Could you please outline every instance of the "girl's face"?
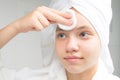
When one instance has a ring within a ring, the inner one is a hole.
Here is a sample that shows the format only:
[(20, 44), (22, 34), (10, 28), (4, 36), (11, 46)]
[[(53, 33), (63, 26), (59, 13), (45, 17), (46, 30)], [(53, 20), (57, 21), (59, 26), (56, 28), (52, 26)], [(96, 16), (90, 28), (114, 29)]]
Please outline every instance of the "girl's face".
[(59, 58), (64, 67), (65, 67), (66, 71), (70, 72), (71, 73), (81, 73), (87, 71), (87, 70), (92, 68), (96, 66), (97, 65), (100, 52), (100, 41), (98, 36), (96, 32), (92, 26), (88, 21), (86, 18), (76, 11), (75, 10), (75, 14), (78, 22), (77, 23), (76, 28), (72, 29), (74, 30), (66, 31), (62, 30), (58, 28), (57, 27), (56, 34), (56, 41), (55, 43), (56, 47), (56, 51)]

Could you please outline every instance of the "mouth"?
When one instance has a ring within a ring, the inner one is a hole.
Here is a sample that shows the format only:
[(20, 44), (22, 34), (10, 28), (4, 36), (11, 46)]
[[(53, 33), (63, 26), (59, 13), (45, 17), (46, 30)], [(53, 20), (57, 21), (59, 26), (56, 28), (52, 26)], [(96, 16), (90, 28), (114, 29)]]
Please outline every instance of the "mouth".
[(76, 63), (81, 61), (85, 58), (82, 57), (72, 56), (68, 56), (63, 59), (70, 63)]

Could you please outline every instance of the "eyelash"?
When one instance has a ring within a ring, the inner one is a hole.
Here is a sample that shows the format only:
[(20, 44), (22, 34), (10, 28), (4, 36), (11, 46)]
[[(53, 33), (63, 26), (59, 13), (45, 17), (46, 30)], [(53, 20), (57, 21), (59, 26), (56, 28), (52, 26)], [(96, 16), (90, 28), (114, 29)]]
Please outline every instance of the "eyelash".
[[(89, 38), (89, 34), (90, 36), (89, 32), (85, 31), (81, 32), (78, 33), (79, 37), (80, 38), (85, 39)], [(66, 33), (58, 33), (57, 36), (57, 38), (64, 39), (68, 36), (67, 35)]]
[(89, 35), (88, 32), (82, 32), (78, 35), (82, 37), (86, 37), (86, 34), (88, 36)]
[[(59, 38), (63, 38), (61, 39), (65, 38), (66, 36), (66, 34), (64, 33), (58, 33), (57, 36)], [(64, 34), (64, 37), (63, 36)]]

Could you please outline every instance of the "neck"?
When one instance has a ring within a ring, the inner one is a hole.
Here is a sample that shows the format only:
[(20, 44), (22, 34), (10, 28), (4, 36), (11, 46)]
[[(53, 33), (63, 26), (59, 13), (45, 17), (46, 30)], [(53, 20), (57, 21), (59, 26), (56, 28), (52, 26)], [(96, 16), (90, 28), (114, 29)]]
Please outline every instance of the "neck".
[(97, 65), (95, 65), (95, 66), (83, 72), (79, 73), (74, 73), (76, 74), (72, 73), (66, 72), (67, 76), (67, 80), (92, 80), (93, 77), (97, 70)]

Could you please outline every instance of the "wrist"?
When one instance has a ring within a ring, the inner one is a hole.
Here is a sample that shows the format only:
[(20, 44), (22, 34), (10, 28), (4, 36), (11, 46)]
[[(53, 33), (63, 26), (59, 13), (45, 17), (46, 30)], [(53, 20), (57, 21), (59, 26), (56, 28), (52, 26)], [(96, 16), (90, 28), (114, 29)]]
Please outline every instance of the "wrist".
[(16, 21), (15, 21), (10, 24), (9, 25), (10, 27), (13, 31), (14, 32), (17, 34), (21, 33), (20, 32), (20, 26), (18, 22)]

